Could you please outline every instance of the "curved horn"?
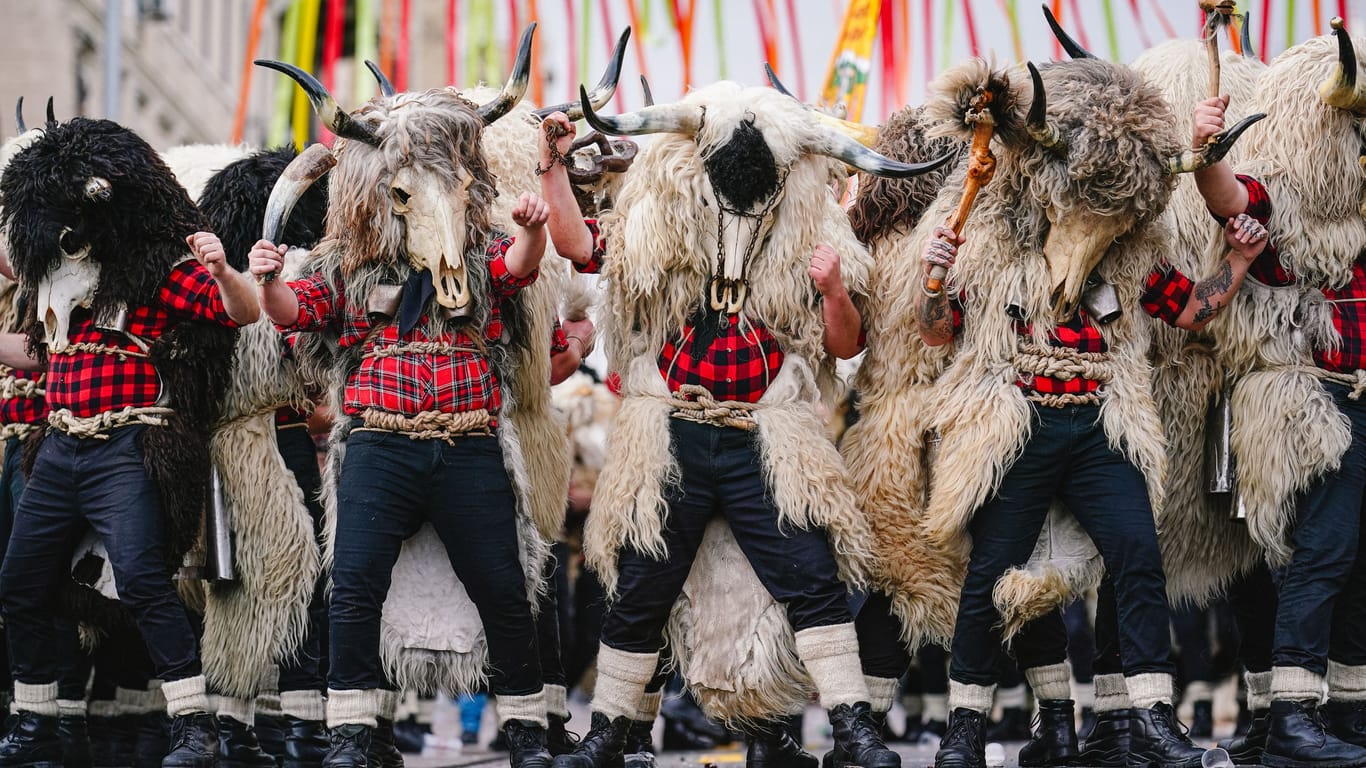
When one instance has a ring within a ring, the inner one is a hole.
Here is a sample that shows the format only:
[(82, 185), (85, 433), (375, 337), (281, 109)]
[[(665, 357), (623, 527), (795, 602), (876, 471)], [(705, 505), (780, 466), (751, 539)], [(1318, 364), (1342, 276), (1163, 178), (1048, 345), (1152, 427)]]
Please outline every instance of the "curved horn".
[(1193, 172), (1218, 162), (1226, 156), (1238, 139), (1250, 126), (1266, 117), (1266, 113), (1257, 113), (1248, 116), (1230, 128), (1212, 137), (1201, 150), (1186, 150), (1168, 159), (1169, 171), (1174, 174)]
[(654, 106), (655, 103), (651, 88), (645, 75), (641, 74), (640, 79), (643, 93), (643, 97), (645, 106)]
[[(606, 70), (598, 83), (590, 93), (590, 97), (595, 108), (602, 108), (614, 96), (622, 69), (627, 45), (632, 29), (628, 26), (619, 37)], [(557, 111), (562, 111), (572, 120), (580, 120), (583, 116), (579, 102), (567, 102), (560, 104), (544, 107), (533, 112), (537, 117), (543, 119)]]
[(832, 129), (824, 131), (824, 146), (813, 147), (813, 151), (837, 159), (858, 170), (876, 176), (891, 178), (906, 178), (934, 171), (946, 165), (956, 156), (956, 152), (949, 152), (938, 158), (924, 163), (910, 164), (894, 161), (865, 146), (857, 140), (841, 132)]
[(278, 71), (290, 77), (304, 90), (315, 112), (327, 128), (340, 137), (360, 141), (375, 147), (380, 145), (380, 139), (367, 127), (357, 121), (349, 114), (340, 108), (334, 98), (316, 78), (294, 65), (278, 61), (258, 58), (254, 63), (260, 66)]
[(390, 97), (394, 96), (396, 92), (392, 83), (379, 66), (374, 62), (370, 60), (365, 60), (364, 64), (376, 80), (381, 94), (385, 97)]
[(1259, 58), (1253, 49), (1252, 44), (1250, 28), (1250, 11), (1242, 13), (1242, 20), (1240, 34), (1242, 54), (1243, 56), (1254, 60)]
[(1320, 87), (1320, 98), (1330, 106), (1352, 111), (1358, 111), (1366, 107), (1366, 95), (1358, 86), (1357, 69), (1357, 57), (1352, 39), (1340, 17), (1334, 17), (1330, 23), (1338, 43), (1338, 67), (1334, 75)]
[(27, 130), (23, 114), (23, 96), (19, 96), (15, 108), (15, 116), (17, 127), (17, 132), (20, 134), (25, 133)]
[(638, 111), (625, 113), (612, 117), (598, 115), (593, 108), (586, 89), (580, 85), (580, 97), (584, 117), (593, 128), (608, 135), (636, 135), (656, 133), (679, 133), (693, 135), (701, 128), (702, 110), (698, 107), (675, 104), (650, 106)]
[(792, 98), (797, 99), (793, 92), (784, 85), (779, 79), (769, 63), (765, 61), (764, 66), (764, 70), (771, 86), (782, 94)]
[(1066, 150), (1066, 143), (1055, 126), (1048, 123), (1046, 115), (1046, 91), (1039, 71), (1032, 62), (1026, 62), (1033, 85), (1033, 97), (1026, 121), (1026, 128), (1029, 135), (1047, 149), (1061, 152)]
[(529, 79), (532, 42), (537, 24), (533, 21), (524, 31), (521, 37), (518, 52), (512, 71), (499, 96), (492, 101), (479, 107), (478, 112), (487, 124), (491, 124), (509, 112), (522, 98), (527, 90)]
[(1043, 4), (1043, 9), (1047, 22), (1052, 32), (1064, 51), (1073, 59), (1093, 59), (1097, 57), (1082, 46), (1064, 30), (1055, 17), (1047, 4)]
[(52, 129), (57, 127), (58, 123), (55, 116), (53, 101), (53, 97), (50, 96), (46, 104), (46, 129)]

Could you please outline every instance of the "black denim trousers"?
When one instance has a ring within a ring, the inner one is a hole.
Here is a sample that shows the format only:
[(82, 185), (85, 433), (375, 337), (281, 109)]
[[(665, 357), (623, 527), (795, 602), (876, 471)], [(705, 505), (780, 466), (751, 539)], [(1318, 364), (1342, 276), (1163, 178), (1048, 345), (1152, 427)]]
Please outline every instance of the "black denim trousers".
[(72, 552), (85, 525), (92, 527), (106, 548), (122, 602), (131, 610), (146, 645), (157, 677), (168, 682), (194, 676), (201, 671), (196, 639), (185, 609), (172, 586), (165, 549), (163, 523), (158, 492), (146, 471), (140, 438), (145, 427), (129, 426), (112, 430), (106, 439), (77, 438), (52, 430), (45, 438), (18, 507), (8, 550), (0, 574), (0, 607), (5, 618), (13, 678), (28, 685), (58, 681), (67, 644), (55, 613), (61, 581), (70, 578)]
[(490, 692), (496, 695), (530, 695), (542, 688), (536, 631), (520, 559), (514, 490), (496, 437), (459, 437), (451, 441), (410, 439), (397, 433), (357, 430), (350, 436), (338, 486), (338, 514), (329, 616), (330, 688), (340, 690), (388, 688), (382, 673), (379, 651), (382, 609), (403, 542), (429, 521), (445, 546), (452, 567), (479, 612), (487, 642), (490, 665)]
[(663, 644), (663, 628), (688, 576), (709, 520), (722, 514), (758, 578), (775, 600), (784, 605), (794, 631), (851, 622), (847, 589), (837, 576), (837, 567), (824, 530), (804, 530), (780, 527), (777, 510), (764, 479), (756, 433), (674, 419), (671, 423), (672, 444), (680, 472), (679, 481), (666, 489), (667, 514), (663, 535), (668, 556), (661, 560), (627, 547), (618, 554), (618, 595), (603, 618), (602, 643), (617, 650), (639, 653), (658, 652)]
[(1366, 563), (1357, 563), (1362, 528), (1363, 492), (1366, 488), (1366, 400), (1351, 400), (1348, 387), (1329, 382), (1327, 390), (1350, 423), (1352, 439), (1338, 469), (1319, 478), (1297, 499), (1292, 560), (1282, 571), (1274, 641), (1273, 666), (1295, 666), (1324, 675), (1331, 642), (1334, 660), (1357, 665), (1366, 664)]
[[(306, 635), (295, 654), (281, 663), (279, 673), (279, 691), (321, 691), (325, 688), (326, 673), (327, 621), (326, 574), (320, 574), (308, 607), (309, 619)], [(276, 430), (278, 452), (301, 489), (314, 526), (315, 534), (321, 538), (323, 527), (323, 509), (319, 496), (321, 477), (315, 445), (305, 425), (299, 424)]]
[[(991, 595), (996, 582), (1009, 569), (1027, 563), (1054, 498), (1063, 502), (1096, 544), (1115, 583), (1118, 597), (1120, 640), (1125, 674), (1171, 673), (1168, 605), (1165, 594), (1165, 582), (1149, 497), (1142, 474), (1127, 458), (1111, 447), (1099, 421), (1098, 406), (1076, 405), (1059, 408), (1033, 407), (1031, 438), (1003, 479), (995, 495), (974, 513), (969, 528), (973, 544), (955, 629), (950, 677), (963, 684), (988, 685), (998, 683), (1002, 660), (1000, 620)], [(1060, 619), (1048, 634), (1057, 634), (1063, 625)]]

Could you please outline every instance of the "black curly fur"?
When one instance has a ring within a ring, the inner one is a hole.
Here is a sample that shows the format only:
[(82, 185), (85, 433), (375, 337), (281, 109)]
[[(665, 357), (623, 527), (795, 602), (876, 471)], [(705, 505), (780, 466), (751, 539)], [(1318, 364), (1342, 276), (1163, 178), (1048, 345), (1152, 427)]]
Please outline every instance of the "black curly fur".
[[(223, 243), (229, 263), (239, 271), (246, 270), (248, 252), (253, 244), (260, 239), (268, 198), (276, 181), (297, 154), (293, 147), (260, 151), (226, 166), (208, 181), (198, 202), (199, 207)], [(300, 248), (310, 248), (322, 237), (327, 206), (327, 181), (325, 177), (312, 185), (298, 201), (279, 239), (281, 243)]]
[(896, 179), (865, 175), (861, 179), (857, 197), (849, 212), (850, 221), (859, 240), (869, 245), (895, 232), (907, 232), (915, 227), (924, 211), (936, 196), (965, 153), (967, 145), (951, 137), (930, 138), (926, 134), (928, 127), (921, 121), (923, 108), (907, 106), (894, 113), (880, 131), (877, 151), (894, 160), (907, 163), (922, 163), (954, 151), (956, 158), (939, 170), (906, 179)]
[(741, 211), (750, 211), (770, 198), (778, 190), (779, 181), (776, 160), (761, 131), (750, 120), (739, 123), (726, 143), (708, 152), (704, 159), (705, 170), (714, 187), (727, 204)]

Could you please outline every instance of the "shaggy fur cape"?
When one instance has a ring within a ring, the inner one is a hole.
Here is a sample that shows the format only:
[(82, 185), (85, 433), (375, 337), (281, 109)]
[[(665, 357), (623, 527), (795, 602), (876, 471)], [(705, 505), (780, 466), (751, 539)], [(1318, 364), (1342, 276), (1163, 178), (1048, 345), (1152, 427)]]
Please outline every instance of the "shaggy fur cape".
[[(1261, 180), (1270, 195), (1273, 211), (1268, 229), (1282, 264), (1293, 272), (1299, 283), (1275, 289), (1248, 279), (1228, 311), (1212, 325), (1220, 358), (1238, 379), (1233, 392), (1233, 445), (1239, 494), (1246, 508), (1249, 532), (1274, 564), (1287, 562), (1292, 551), (1288, 537), (1295, 518), (1295, 497), (1326, 472), (1335, 471), (1351, 440), (1350, 425), (1313, 372), (1312, 350), (1335, 348), (1341, 341), (1332, 324), (1332, 310), (1320, 289), (1345, 286), (1366, 244), (1366, 221), (1360, 209), (1366, 197), (1366, 179), (1360, 166), (1362, 117), (1325, 104), (1318, 95), (1319, 88), (1337, 69), (1337, 44), (1331, 35), (1306, 41), (1278, 56), (1258, 84), (1255, 108), (1268, 114), (1236, 170)], [(1366, 39), (1353, 37), (1358, 51), (1366, 49)]]
[[(1085, 214), (1134, 222), (1111, 246), (1096, 269), (1118, 292), (1125, 314), (1101, 330), (1111, 354), (1111, 376), (1100, 412), (1107, 439), (1144, 473), (1155, 509), (1160, 509), (1166, 458), (1147, 356), (1150, 325), (1137, 304), (1145, 277), (1171, 247), (1159, 218), (1172, 188), (1165, 161), (1180, 145), (1169, 109), (1158, 93), (1128, 68), (1092, 59), (1042, 66), (1050, 119), (1069, 144), (1065, 156), (1039, 146), (1022, 129), (1029, 98), (1022, 72), (995, 72), (978, 59), (946, 72), (936, 83), (925, 117), (937, 124), (933, 132), (964, 136), (961, 109), (979, 84), (1008, 78), (1009, 88), (993, 146), (998, 161), (993, 181), (980, 192), (948, 283), (966, 306), (964, 326), (954, 343), (931, 349), (919, 339), (911, 296), (920, 290), (922, 247), (960, 199), (966, 166), (961, 164), (910, 235), (894, 234), (878, 247), (879, 275), (869, 299), (868, 355), (856, 379), (863, 418), (845, 435), (844, 452), (869, 517), (885, 542), (900, 542), (877, 581), (891, 596), (908, 642), (951, 639), (968, 540), (965, 529), (974, 511), (991, 497), (1030, 436), (1030, 407), (1018, 386), (1013, 359), (1021, 342), (1007, 308), (1017, 306), (1034, 325), (1037, 344), (1056, 323), (1042, 248), (1049, 228), (1046, 212), (1050, 206), (1063, 216)], [(1072, 518), (1055, 513), (1041, 535), (1034, 563), (1043, 580), (1007, 574), (996, 588), (1009, 636), (1027, 619), (1098, 576), (1095, 565), (1078, 551), (1076, 535), (1058, 530)], [(941, 436), (933, 457), (927, 434)]]
[[(609, 341), (610, 368), (621, 372), (623, 401), (610, 433), (608, 460), (600, 476), (585, 531), (584, 554), (611, 594), (616, 588), (618, 552), (625, 546), (656, 557), (664, 557), (665, 488), (679, 479), (670, 439), (668, 389), (656, 362), (665, 341), (680, 332), (706, 296), (717, 246), (716, 202), (703, 165), (708, 150), (726, 143), (739, 120), (753, 119), (781, 168), (790, 168), (768, 238), (747, 266), (749, 289), (742, 320), (763, 324), (774, 333), (787, 357), (755, 415), (764, 473), (782, 526), (826, 529), (843, 576), (854, 585), (865, 583), (871, 542), (840, 458), (826, 435), (821, 407), (833, 405), (836, 384), (833, 361), (825, 352), (819, 296), (807, 273), (815, 246), (825, 242), (842, 255), (841, 273), (852, 295), (861, 296), (869, 286), (869, 257), (828, 188), (829, 160), (801, 151), (816, 126), (796, 102), (771, 90), (720, 83), (690, 93), (683, 102), (707, 107), (705, 125), (697, 136), (658, 134), (628, 173), (615, 209), (601, 220), (607, 242), (605, 338)], [(672, 617), (667, 636), (679, 668), (709, 714), (726, 719), (761, 719), (784, 713), (809, 698), (812, 683), (796, 659), (793, 635), (782, 608), (763, 590), (723, 522), (712, 522)]]
[[(321, 273), (359, 302), (377, 282), (402, 282), (410, 270), (403, 252), (403, 225), (390, 209), (387, 179), (405, 161), (451, 170), (455, 158), (478, 180), (471, 188), (470, 211), (484, 224), (467, 228), (465, 259), (471, 281), (477, 329), (488, 311), (486, 244), (495, 233), (489, 222), (511, 230), (511, 209), (522, 192), (535, 190), (536, 141), (544, 140), (523, 104), (486, 129), (466, 98), (451, 88), (375, 99), (357, 113), (384, 141), (379, 149), (344, 140), (337, 145), (338, 165), (331, 173), (326, 234), (303, 267), (304, 274)], [(504, 305), (505, 341), (489, 345), (489, 359), (503, 388), (503, 408), (498, 415), (500, 444), (517, 494), (521, 564), (534, 605), (550, 538), (561, 529), (569, 474), (568, 446), (563, 423), (549, 404), (549, 349), (558, 292), (567, 269), (548, 247), (539, 279)], [(476, 610), (452, 571), (445, 551), (430, 526), (424, 526), (402, 549), (384, 608), (380, 649), (386, 677), (402, 690), (457, 692), (475, 690), (486, 683), (487, 648)], [(309, 378), (325, 385), (335, 411), (341, 413), (341, 393), (348, 374), (359, 364), (361, 349), (338, 350), (331, 334), (304, 334), (297, 349)], [(337, 511), (336, 484), (344, 458), (349, 419), (336, 420), (322, 492), (326, 517), (324, 564), (331, 562)], [(483, 102), (493, 98), (492, 89), (477, 89), (469, 96)]]

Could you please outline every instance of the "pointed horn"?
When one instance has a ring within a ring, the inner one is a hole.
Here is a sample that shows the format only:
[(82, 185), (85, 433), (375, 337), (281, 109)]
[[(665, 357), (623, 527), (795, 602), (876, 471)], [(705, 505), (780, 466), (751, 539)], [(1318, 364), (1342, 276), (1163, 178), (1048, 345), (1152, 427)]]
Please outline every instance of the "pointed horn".
[(1066, 150), (1066, 143), (1055, 126), (1048, 123), (1047, 116), (1046, 91), (1039, 71), (1032, 62), (1026, 62), (1033, 85), (1033, 97), (1026, 121), (1026, 128), (1029, 135), (1047, 149), (1062, 152)]
[(595, 111), (585, 88), (580, 85), (580, 96), (584, 117), (593, 128), (608, 135), (636, 135), (656, 133), (678, 133), (693, 135), (700, 129), (702, 114), (700, 108), (676, 104), (650, 106), (638, 111), (626, 113), (612, 117), (598, 115)]
[(835, 158), (860, 171), (876, 176), (890, 178), (906, 178), (932, 172), (946, 165), (955, 157), (956, 152), (950, 152), (934, 160), (923, 163), (909, 164), (895, 161), (865, 146), (857, 140), (837, 130), (829, 129), (824, 132), (823, 146), (813, 147), (811, 151)]
[(23, 96), (19, 96), (15, 108), (15, 116), (17, 127), (17, 132), (20, 134), (25, 133), (27, 130), (23, 114)]
[(1097, 57), (1082, 46), (1064, 30), (1055, 17), (1047, 4), (1043, 4), (1043, 9), (1047, 22), (1055, 37), (1065, 52), (1073, 59), (1092, 59)]
[(643, 97), (645, 106), (654, 106), (655, 103), (651, 88), (645, 75), (641, 74), (640, 79), (643, 93)]
[[(599, 82), (590, 93), (590, 98), (595, 108), (603, 108), (615, 94), (623, 64), (627, 46), (632, 30), (628, 26), (619, 37), (607, 68)], [(541, 120), (557, 111), (562, 111), (572, 120), (583, 119), (582, 110), (578, 102), (567, 102), (537, 109), (534, 114)]]
[(58, 123), (55, 117), (53, 98), (50, 96), (46, 104), (46, 126), (49, 130), (57, 127)]
[(1253, 49), (1252, 44), (1250, 28), (1250, 20), (1251, 16), (1250, 11), (1242, 13), (1242, 20), (1240, 32), (1242, 55), (1247, 58), (1254, 59), (1254, 60), (1259, 58)]
[(509, 112), (522, 98), (527, 90), (531, 66), (530, 62), (533, 37), (537, 24), (533, 21), (524, 31), (521, 37), (517, 55), (512, 71), (499, 96), (492, 101), (479, 107), (478, 112), (487, 124), (491, 124)]
[(765, 73), (771, 86), (776, 90), (783, 94), (792, 98), (797, 99), (793, 92), (789, 89), (780, 81), (775, 72), (769, 63), (765, 61), (764, 66)]
[(336, 165), (337, 159), (330, 149), (321, 143), (310, 145), (295, 157), (277, 179), (269, 195), (263, 222), (262, 237), (277, 244), (294, 207), (311, 186)]
[(1320, 87), (1320, 97), (1327, 105), (1351, 111), (1358, 111), (1366, 107), (1366, 94), (1362, 93), (1358, 86), (1357, 69), (1357, 57), (1352, 39), (1340, 17), (1334, 17), (1330, 23), (1338, 43), (1338, 67), (1333, 76)]
[(360, 141), (375, 147), (380, 145), (380, 139), (369, 128), (355, 120), (352, 116), (340, 108), (334, 98), (316, 78), (294, 65), (278, 61), (258, 58), (254, 63), (260, 66), (278, 71), (290, 77), (304, 90), (315, 112), (327, 128), (340, 137)]
[(1250, 126), (1266, 117), (1266, 113), (1256, 113), (1245, 118), (1230, 128), (1214, 136), (1205, 147), (1199, 150), (1186, 150), (1168, 159), (1169, 171), (1174, 174), (1193, 172), (1209, 166), (1223, 159), (1239, 138)]
[(374, 62), (370, 60), (365, 60), (365, 65), (377, 82), (381, 94), (385, 97), (390, 97), (394, 96), (396, 92), (394, 87), (389, 79), (379, 66)]

